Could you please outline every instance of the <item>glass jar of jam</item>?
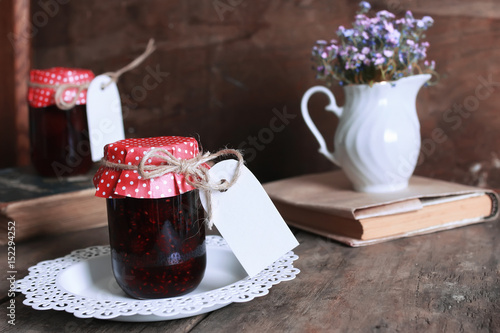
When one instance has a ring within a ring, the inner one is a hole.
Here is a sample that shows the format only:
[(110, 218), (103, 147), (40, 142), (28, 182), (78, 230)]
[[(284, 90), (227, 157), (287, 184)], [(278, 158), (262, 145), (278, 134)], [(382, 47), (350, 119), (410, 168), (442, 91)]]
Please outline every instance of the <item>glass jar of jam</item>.
[(87, 173), (92, 165), (86, 111), (86, 95), (88, 85), (94, 77), (93, 73), (88, 70), (56, 67), (44, 70), (31, 70), (28, 95), (29, 107), (30, 149), (32, 164), (40, 175), (48, 177), (68, 177)]
[[(105, 164), (98, 170), (94, 178), (97, 196), (107, 198), (107, 206), (112, 268), (116, 281), (126, 294), (137, 299), (153, 299), (179, 296), (190, 292), (198, 286), (204, 275), (206, 263), (204, 212), (199, 199), (198, 190), (189, 185), (182, 174), (168, 173), (145, 180), (138, 171), (139, 163), (150, 150), (157, 148), (166, 150), (178, 159), (189, 159), (199, 154), (198, 145), (195, 139), (182, 137), (158, 137), (143, 139), (126, 139), (107, 145), (104, 149), (104, 159), (113, 165)], [(166, 164), (162, 159), (146, 156), (148, 166)]]

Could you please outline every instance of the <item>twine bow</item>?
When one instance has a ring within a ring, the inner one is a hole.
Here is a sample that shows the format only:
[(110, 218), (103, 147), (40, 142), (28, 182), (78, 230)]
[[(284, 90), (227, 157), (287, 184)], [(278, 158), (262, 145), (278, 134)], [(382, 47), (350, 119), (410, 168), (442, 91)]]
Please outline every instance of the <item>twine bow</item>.
[[(54, 100), (57, 107), (62, 110), (68, 110), (74, 107), (79, 97), (80, 93), (84, 90), (88, 89), (90, 83), (88, 82), (80, 84), (76, 84), (72, 83), (56, 85), (50, 84), (43, 84), (31, 82), (27, 83), (30, 87), (41, 88), (47, 88), (55, 90)], [(66, 90), (72, 88), (76, 88), (77, 92), (69, 102), (65, 101), (62, 95)]]
[[(169, 173), (174, 173), (184, 175), (186, 183), (195, 188), (205, 191), (206, 195), (207, 211), (207, 226), (211, 229), (213, 225), (212, 219), (213, 215), (211, 192), (216, 191), (226, 191), (235, 184), (239, 177), (241, 172), (241, 167), (244, 162), (241, 154), (238, 150), (230, 149), (221, 150), (213, 154), (209, 152), (197, 155), (190, 159), (181, 159), (177, 158), (167, 150), (162, 148), (156, 148), (150, 150), (143, 156), (138, 165), (131, 165), (111, 162), (103, 159), (100, 163), (107, 167), (124, 170), (136, 170), (143, 179), (149, 179), (159, 177)], [(227, 180), (222, 180), (220, 184), (215, 184), (210, 181), (208, 170), (204, 165), (208, 162), (212, 161), (220, 157), (229, 155), (237, 157), (238, 163), (231, 179)], [(166, 163), (166, 164), (155, 165), (147, 164), (148, 160), (156, 158)]]

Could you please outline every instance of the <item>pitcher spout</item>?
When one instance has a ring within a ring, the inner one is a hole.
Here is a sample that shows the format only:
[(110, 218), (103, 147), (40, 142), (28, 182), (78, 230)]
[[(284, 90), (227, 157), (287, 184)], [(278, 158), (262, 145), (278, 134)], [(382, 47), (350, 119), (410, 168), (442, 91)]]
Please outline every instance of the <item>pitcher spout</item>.
[(412, 85), (417, 91), (423, 86), (431, 79), (432, 75), (430, 74), (418, 74), (420, 75), (415, 75), (407, 77), (394, 82), (397, 84), (400, 82), (404, 84), (405, 83), (409, 85)]

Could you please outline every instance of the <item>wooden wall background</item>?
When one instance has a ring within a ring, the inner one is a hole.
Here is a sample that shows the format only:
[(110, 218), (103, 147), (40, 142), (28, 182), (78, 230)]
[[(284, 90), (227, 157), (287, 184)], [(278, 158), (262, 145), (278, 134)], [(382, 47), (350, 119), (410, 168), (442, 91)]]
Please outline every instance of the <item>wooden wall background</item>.
[[(31, 2), (30, 23), (38, 29), (30, 38), (32, 49), (32, 68), (71, 66), (91, 69), (97, 74), (118, 69), (141, 53), (150, 37), (155, 38), (158, 49), (142, 66), (122, 76), (119, 86), (123, 101), (125, 128), (128, 137), (141, 137), (165, 135), (195, 135), (206, 150), (216, 150), (224, 146), (245, 148), (249, 167), (262, 182), (304, 173), (326, 171), (334, 167), (317, 152), (317, 144), (302, 120), (299, 107), (301, 96), (309, 86), (318, 84), (311, 69), (310, 50), (315, 40), (333, 38), (338, 25), (350, 25), (359, 1), (339, 0), (121, 0), (42, 0)], [(417, 105), (422, 128), (424, 148), (416, 173), (423, 175), (465, 183), (500, 188), (500, 2), (493, 0), (473, 1), (465, 0), (372, 0), (374, 10), (388, 9), (402, 16), (407, 8), (412, 10), (415, 16), (432, 15), (436, 25), (427, 33), (430, 43), (429, 58), (436, 60), (441, 79), (438, 85), (421, 91)], [(335, 116), (322, 112), (327, 100), (319, 96), (310, 103), (320, 128), (332, 141), (336, 121)], [(143, 82), (152, 70), (162, 73), (155, 88), (147, 90)], [(3, 139), (1, 155), (10, 157), (2, 160), (2, 166), (15, 165), (16, 159)], [(11, 117), (16, 108), (6, 99), (1, 117)], [(6, 136), (16, 137), (15, 129), (3, 122), (0, 129)], [(281, 120), (272, 120), (285, 112), (288, 116), (285, 126), (279, 127)], [(343, 97), (340, 87), (332, 87), (341, 105)], [(0, 4), (4, 10), (12, 0), (3, 0)], [(5, 40), (1, 48), (12, 47)], [(2, 10), (2, 20), (10, 14)], [(40, 13), (45, 13), (48, 19), (44, 22)], [(437, 140), (432, 136), (444, 132)]]

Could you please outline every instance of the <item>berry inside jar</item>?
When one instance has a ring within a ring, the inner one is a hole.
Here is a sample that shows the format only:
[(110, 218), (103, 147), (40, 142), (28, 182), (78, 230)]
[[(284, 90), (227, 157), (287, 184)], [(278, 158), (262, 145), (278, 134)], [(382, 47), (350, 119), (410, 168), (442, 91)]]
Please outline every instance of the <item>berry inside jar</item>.
[(130, 296), (140, 299), (148, 299), (163, 298), (183, 295), (195, 289), (202, 280), (206, 265), (205, 231), (203, 223), (203, 212), (200, 205), (197, 189), (171, 198), (151, 199), (123, 198), (119, 199), (107, 199), (108, 219), (113, 271), (116, 279), (121, 288)]

